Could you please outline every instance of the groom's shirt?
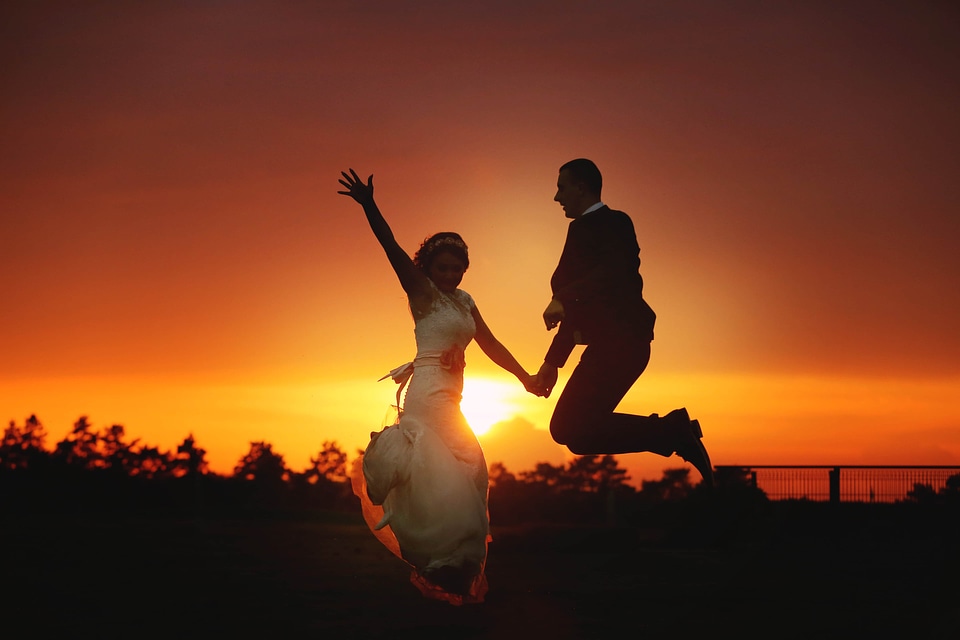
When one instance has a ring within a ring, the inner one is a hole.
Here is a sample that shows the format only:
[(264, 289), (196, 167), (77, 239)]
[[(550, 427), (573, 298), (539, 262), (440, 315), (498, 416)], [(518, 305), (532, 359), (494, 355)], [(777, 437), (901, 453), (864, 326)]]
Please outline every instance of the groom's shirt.
[(640, 264), (639, 249), (633, 223), (627, 214), (598, 203), (569, 223), (567, 235), (558, 265), (551, 279), (552, 296), (563, 304), (565, 316), (544, 360), (550, 364), (562, 368), (576, 344), (589, 344), (599, 337), (615, 339), (624, 338), (652, 340), (655, 314), (642, 297), (643, 281), (639, 271)]
[(581, 215), (582, 216), (592, 212), (601, 209), (607, 206), (601, 201), (596, 203), (585, 210)]

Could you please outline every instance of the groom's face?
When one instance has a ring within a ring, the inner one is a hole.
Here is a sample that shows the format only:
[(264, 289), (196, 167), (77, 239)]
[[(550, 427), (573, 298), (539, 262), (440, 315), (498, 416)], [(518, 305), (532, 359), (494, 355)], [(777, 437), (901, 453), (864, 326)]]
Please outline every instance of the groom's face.
[(572, 219), (579, 217), (593, 202), (587, 202), (587, 195), (583, 187), (583, 183), (573, 179), (568, 170), (564, 170), (559, 173), (557, 185), (557, 191), (554, 200), (560, 204), (566, 217)]

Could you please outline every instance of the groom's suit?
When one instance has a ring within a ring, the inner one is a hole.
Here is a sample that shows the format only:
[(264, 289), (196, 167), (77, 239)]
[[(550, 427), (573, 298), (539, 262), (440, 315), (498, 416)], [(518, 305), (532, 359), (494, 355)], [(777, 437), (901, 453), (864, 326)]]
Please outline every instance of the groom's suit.
[(605, 206), (571, 220), (559, 263), (551, 279), (552, 295), (563, 304), (565, 315), (546, 357), (548, 363), (562, 368), (576, 344), (590, 344), (590, 339), (610, 333), (648, 342), (653, 340), (655, 314), (643, 298), (643, 280), (639, 273), (639, 249), (632, 221), (627, 214)]
[(560, 260), (551, 280), (552, 296), (563, 304), (564, 317), (545, 357), (545, 363), (562, 368), (577, 343), (587, 345), (558, 402), (551, 420), (551, 433), (556, 441), (578, 454), (610, 454), (647, 451), (671, 455), (674, 442), (659, 418), (614, 413), (615, 408), (648, 364), (656, 315), (643, 297), (643, 281), (639, 271), (639, 248), (633, 223), (627, 214), (603, 206), (571, 220)]

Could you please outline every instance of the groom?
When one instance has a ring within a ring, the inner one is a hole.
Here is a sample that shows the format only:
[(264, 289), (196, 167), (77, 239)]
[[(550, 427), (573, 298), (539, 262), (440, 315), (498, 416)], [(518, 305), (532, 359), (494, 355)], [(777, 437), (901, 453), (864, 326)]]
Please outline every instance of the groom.
[(713, 485), (713, 473), (698, 421), (690, 419), (686, 409), (676, 409), (663, 417), (622, 414), (613, 411), (649, 363), (656, 314), (642, 297), (643, 280), (639, 273), (639, 248), (631, 218), (626, 213), (608, 208), (601, 200), (602, 175), (592, 160), (574, 159), (560, 167), (555, 198), (570, 221), (562, 254), (551, 280), (553, 298), (542, 315), (548, 331), (559, 327), (537, 376), (540, 393), (548, 397), (557, 381), (559, 372), (578, 343), (586, 346), (555, 407), (550, 426), (552, 438), (578, 455), (617, 454), (648, 451), (667, 457), (675, 453), (697, 468), (707, 486)]

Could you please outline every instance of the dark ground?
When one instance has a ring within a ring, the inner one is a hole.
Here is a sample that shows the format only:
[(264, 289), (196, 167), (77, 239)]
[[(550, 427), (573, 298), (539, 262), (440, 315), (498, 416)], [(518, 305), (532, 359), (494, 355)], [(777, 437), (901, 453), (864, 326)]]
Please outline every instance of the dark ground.
[(713, 637), (736, 634), (752, 638), (861, 637), (871, 632), (887, 637), (957, 637), (960, 632), (960, 519), (955, 508), (920, 509), (915, 505), (770, 504), (760, 513), (745, 515), (713, 510), (692, 511), (655, 526), (584, 526), (534, 525), (494, 528), (487, 570), (490, 588), (486, 603), (459, 607), (425, 599), (408, 581), (408, 568), (384, 549), (352, 514), (316, 514), (311, 518), (180, 518), (145, 515), (7, 516), (0, 524), (2, 582), (8, 595), (0, 595), (1, 630), (21, 632), (4, 637), (43, 637), (90, 632), (99, 637), (140, 636), (279, 636), (306, 632), (332, 638), (418, 637), (423, 638), (589, 638), (663, 635)]

